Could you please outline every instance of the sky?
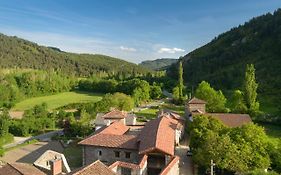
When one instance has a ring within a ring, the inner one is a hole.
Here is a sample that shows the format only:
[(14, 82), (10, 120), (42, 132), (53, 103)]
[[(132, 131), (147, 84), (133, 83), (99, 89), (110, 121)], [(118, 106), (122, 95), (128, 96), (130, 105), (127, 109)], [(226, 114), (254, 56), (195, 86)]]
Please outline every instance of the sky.
[(41, 45), (48, 46), (57, 47), (65, 51), (77, 53), (83, 53), (102, 54), (117, 57), (131, 62), (138, 63), (145, 60), (151, 60), (159, 58), (177, 58), (185, 55), (191, 51), (207, 43), (219, 34), (227, 31), (255, 17), (269, 12), (271, 13), (281, 7), (281, 0), (43, 0), (0, 0), (0, 33), (12, 36), (17, 36), (37, 43)]

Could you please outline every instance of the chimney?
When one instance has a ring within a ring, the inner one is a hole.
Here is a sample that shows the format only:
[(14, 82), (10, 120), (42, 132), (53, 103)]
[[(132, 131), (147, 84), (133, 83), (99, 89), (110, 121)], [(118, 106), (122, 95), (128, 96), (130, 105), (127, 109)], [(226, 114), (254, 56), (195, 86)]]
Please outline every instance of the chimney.
[(51, 175), (57, 175), (62, 173), (62, 162), (61, 158), (57, 158), (55, 159), (50, 161), (51, 167)]

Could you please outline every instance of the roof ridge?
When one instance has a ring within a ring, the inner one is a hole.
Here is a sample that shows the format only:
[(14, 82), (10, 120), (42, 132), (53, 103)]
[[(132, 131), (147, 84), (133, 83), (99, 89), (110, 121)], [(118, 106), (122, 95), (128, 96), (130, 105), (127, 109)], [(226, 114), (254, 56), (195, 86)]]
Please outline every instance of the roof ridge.
[[(157, 126), (156, 135), (156, 139), (154, 140), (156, 148), (158, 148), (158, 145), (160, 143), (157, 142), (159, 135), (160, 137), (159, 133), (159, 129), (161, 124), (162, 124), (163, 120), (162, 120), (164, 117), (167, 118), (166, 116), (162, 116), (158, 118), (161, 118), (159, 124)], [(157, 143), (158, 143), (158, 144), (157, 144)]]
[(18, 169), (11, 164), (10, 163), (6, 163), (9, 165), (18, 172), (23, 175), (23, 173)]

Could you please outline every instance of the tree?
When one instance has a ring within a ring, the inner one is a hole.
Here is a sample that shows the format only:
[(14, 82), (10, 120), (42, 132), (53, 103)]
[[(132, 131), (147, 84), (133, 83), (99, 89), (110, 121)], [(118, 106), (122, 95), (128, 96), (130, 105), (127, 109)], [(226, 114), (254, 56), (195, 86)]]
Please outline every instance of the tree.
[(183, 87), (184, 89), (183, 80), (183, 72), (182, 61), (180, 61), (179, 64), (179, 70), (178, 77), (179, 75), (178, 80), (179, 95), (179, 100), (183, 100)]
[(255, 112), (259, 111), (259, 103), (257, 100), (257, 91), (258, 85), (255, 79), (255, 69), (253, 64), (249, 64), (251, 65), (247, 65), (245, 74), (244, 91), (244, 96), (246, 104), (247, 107), (250, 112)]
[(231, 108), (232, 112), (237, 113), (245, 113), (247, 112), (247, 108), (245, 104), (244, 99), (243, 93), (239, 90), (235, 90), (233, 93), (230, 104), (231, 106)]
[(6, 110), (2, 111), (2, 114), (0, 114), (0, 136), (3, 136), (9, 133), (10, 118), (9, 117), (8, 110), (4, 109)]
[(270, 160), (269, 155), (267, 151), (268, 139), (265, 133), (263, 128), (258, 126), (254, 124), (248, 124), (241, 127), (233, 128), (229, 128), (223, 125), (220, 121), (209, 116), (199, 115), (194, 117), (190, 127), (191, 142), (190, 143), (191, 148), (193, 151), (193, 158), (194, 162), (203, 167), (208, 168), (210, 160), (213, 159), (217, 167), (221, 169), (242, 174), (251, 170), (260, 169), (264, 169), (268, 168), (270, 164)]
[(174, 87), (172, 92), (173, 98), (174, 100), (178, 100), (180, 98), (179, 93), (179, 87), (177, 86), (175, 87)]
[(206, 106), (206, 110), (209, 112), (226, 112), (227, 110), (225, 106), (226, 102), (226, 99), (221, 90), (217, 91), (210, 86), (210, 84), (204, 81), (202, 81), (196, 90), (195, 95), (196, 97), (204, 100), (207, 102)]
[(157, 99), (161, 97), (162, 93), (162, 91), (161, 86), (159, 86), (154, 82), (152, 86), (150, 88), (150, 97), (153, 99)]

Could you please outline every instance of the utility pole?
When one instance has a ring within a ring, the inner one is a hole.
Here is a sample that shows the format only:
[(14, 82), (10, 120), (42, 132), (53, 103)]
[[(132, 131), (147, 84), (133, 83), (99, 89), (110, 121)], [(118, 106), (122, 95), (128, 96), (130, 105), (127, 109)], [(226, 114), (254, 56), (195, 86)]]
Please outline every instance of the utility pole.
[(214, 169), (215, 163), (214, 165), (212, 158), (211, 161), (211, 175), (214, 175)]

